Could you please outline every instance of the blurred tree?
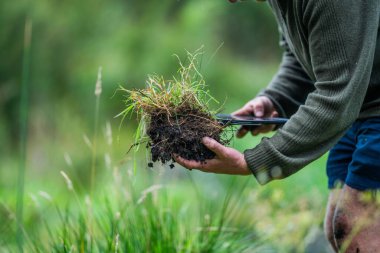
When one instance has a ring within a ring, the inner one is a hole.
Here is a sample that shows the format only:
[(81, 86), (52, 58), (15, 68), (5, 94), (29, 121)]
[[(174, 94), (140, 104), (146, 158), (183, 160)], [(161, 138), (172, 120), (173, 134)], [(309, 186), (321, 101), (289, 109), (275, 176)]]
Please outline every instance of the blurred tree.
[(277, 57), (277, 34), (272, 15), (266, 5), (253, 2), (232, 5), (227, 1), (219, 0), (145, 1), (123, 0), (64, 0), (40, 0), (27, 8), (28, 0), (0, 1), (0, 55), (3, 59), (0, 63), (0, 121), (3, 125), (0, 129), (0, 137), (16, 143), (17, 119), (24, 24), (26, 14), (30, 15), (33, 22), (33, 32), (31, 68), (31, 132), (39, 131), (48, 136), (54, 134), (60, 121), (59, 108), (75, 113), (83, 119), (83, 124), (91, 129), (93, 121), (93, 92), (98, 66), (103, 66), (103, 85), (102, 115), (107, 115), (111, 118), (121, 110), (120, 98), (110, 99), (119, 85), (130, 86), (143, 86), (147, 74), (156, 72), (170, 77), (177, 68), (177, 60), (171, 55), (176, 53), (183, 57), (185, 50), (193, 51), (203, 45), (209, 57), (224, 42), (223, 48), (217, 53), (227, 62), (212, 61), (213, 67), (207, 71), (213, 72), (213, 82), (226, 84), (225, 63), (239, 59), (246, 62), (265, 61), (269, 62)]
[[(0, 134), (1, 139), (9, 136), (13, 139), (17, 138), (18, 129), (17, 125), (18, 119), (17, 121), (19, 94), (19, 88), (21, 77), (22, 58), (23, 38), (23, 34), (25, 22), (25, 14), (21, 4), (7, 8), (7, 6), (1, 6), (6, 4), (2, 2), (0, 5), (0, 55), (1, 59), (0, 64), (0, 115), (4, 119), (0, 121), (3, 125), (2, 130), (6, 133)], [(6, 151), (4, 147), (4, 150), (0, 150), (2, 152)]]
[(224, 39), (227, 47), (231, 49), (235, 53), (250, 60), (259, 59), (259, 61), (271, 61), (279, 54), (278, 41), (277, 26), (272, 14), (269, 10), (269, 6), (265, 3), (255, 3), (251, 4), (237, 4), (225, 9), (225, 17), (221, 20), (223, 24), (222, 28), (220, 32), (220, 37)]

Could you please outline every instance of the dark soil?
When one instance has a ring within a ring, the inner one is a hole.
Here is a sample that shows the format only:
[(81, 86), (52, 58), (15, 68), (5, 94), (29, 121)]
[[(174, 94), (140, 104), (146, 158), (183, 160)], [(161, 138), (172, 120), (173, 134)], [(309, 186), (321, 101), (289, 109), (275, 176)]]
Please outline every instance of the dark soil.
[[(206, 148), (202, 143), (202, 138), (208, 136), (224, 144), (227, 142), (220, 139), (223, 129), (209, 114), (193, 109), (182, 108), (172, 116), (168, 115), (168, 113), (164, 111), (159, 111), (151, 115), (150, 122), (147, 131), (150, 141), (148, 145), (151, 148), (152, 162), (160, 161), (164, 164), (172, 160), (173, 154), (176, 154), (186, 159), (202, 162), (215, 157), (215, 153)], [(169, 167), (174, 168), (173, 163)], [(148, 166), (152, 167), (153, 163)]]

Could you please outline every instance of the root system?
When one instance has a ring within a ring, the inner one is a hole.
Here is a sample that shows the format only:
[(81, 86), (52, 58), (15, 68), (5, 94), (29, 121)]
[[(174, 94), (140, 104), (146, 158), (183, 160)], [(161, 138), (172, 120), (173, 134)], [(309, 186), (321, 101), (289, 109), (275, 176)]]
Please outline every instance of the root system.
[(186, 159), (204, 162), (205, 160), (214, 158), (215, 154), (204, 146), (201, 141), (203, 137), (210, 137), (220, 142), (221, 142), (221, 134), (223, 130), (221, 126), (207, 113), (194, 109), (188, 106), (182, 106), (175, 115), (170, 116), (166, 113), (161, 111), (151, 115), (151, 120), (147, 132), (150, 139), (149, 145), (151, 149), (152, 159), (153, 162), (158, 161), (165, 163), (172, 160), (172, 155), (176, 154)]
[[(196, 58), (199, 53), (193, 54), (188, 53), (188, 57), (189, 65), (185, 66), (180, 61), (179, 78), (174, 77), (173, 80), (165, 80), (163, 77), (155, 75), (148, 78), (146, 89), (136, 89), (132, 90), (122, 89), (128, 93), (125, 100), (126, 108), (121, 114), (125, 116), (132, 112), (136, 112), (140, 119), (140, 123), (136, 135), (135, 143), (141, 143), (144, 137), (148, 137), (148, 143), (147, 148), (151, 148), (151, 157), (153, 162), (159, 161), (164, 164), (172, 161), (174, 153), (186, 159), (204, 162), (208, 159), (213, 159), (216, 155), (202, 144), (202, 137), (210, 137), (225, 145), (227, 141), (220, 138), (224, 128), (211, 116), (215, 113), (208, 108), (210, 101), (217, 102), (206, 89), (205, 83), (202, 76), (196, 68), (197, 63)], [(148, 166), (153, 167), (152, 162)]]

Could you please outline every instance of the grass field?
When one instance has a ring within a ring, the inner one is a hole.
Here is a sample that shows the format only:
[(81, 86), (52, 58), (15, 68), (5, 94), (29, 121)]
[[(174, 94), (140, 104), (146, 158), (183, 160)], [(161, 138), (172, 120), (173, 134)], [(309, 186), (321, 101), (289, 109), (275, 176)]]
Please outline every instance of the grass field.
[[(205, 52), (200, 69), (211, 94), (222, 103), (213, 105), (211, 109), (221, 108), (225, 114), (236, 110), (251, 98), (270, 81), (278, 66), (280, 55), (276, 23), (268, 6), (251, 1), (232, 5), (227, 1), (214, 0), (172, 1), (106, 1), (102, 0), (62, 1), (58, 4), (51, 1), (0, 1), (0, 24), (5, 28), (0, 30), (0, 50), (4, 60), (0, 65), (0, 252), (109, 252), (304, 252), (304, 237), (312, 226), (321, 226), (327, 194), (324, 168), (325, 158), (320, 159), (290, 178), (261, 187), (253, 177), (236, 177), (206, 174), (177, 167), (172, 170), (159, 164), (149, 169), (150, 157), (143, 147), (135, 154), (127, 151), (133, 143), (137, 122), (135, 117), (128, 118), (120, 125), (121, 118), (113, 118), (123, 110), (122, 95), (116, 91), (121, 84), (128, 89), (143, 88), (147, 73), (175, 73), (178, 61), (172, 54), (186, 57), (186, 50), (195, 50), (203, 44)], [(233, 141), (231, 145), (242, 151), (256, 145), (260, 140), (260, 136)], [(103, 65), (102, 88), (94, 91), (98, 65)]]
[[(259, 186), (253, 177), (223, 176), (185, 170), (177, 166), (173, 169), (158, 164), (148, 169), (149, 155), (143, 147), (136, 153), (125, 154), (133, 142), (133, 133), (136, 127), (134, 118), (127, 119), (120, 128), (120, 119), (101, 113), (101, 99), (93, 97), (95, 117), (89, 122), (77, 111), (63, 104), (54, 104), (56, 128), (52, 133), (42, 127), (48, 123), (37, 107), (30, 106), (28, 117), (32, 119), (26, 144), (26, 160), (22, 220), (17, 219), (17, 190), (21, 189), (17, 182), (17, 172), (20, 163), (19, 154), (10, 152), (2, 157), (0, 174), (0, 252), (16, 252), (20, 247), (20, 237), (25, 252), (304, 252), (303, 240), (309, 229), (322, 223), (327, 192), (324, 168), (325, 158), (320, 159), (290, 178), (280, 181), (273, 182), (266, 186)], [(256, 93), (260, 86), (252, 88), (246, 84), (254, 77), (258, 83), (267, 83), (276, 67), (272, 65), (254, 66), (254, 71), (247, 67), (240, 67), (237, 62), (237, 68), (246, 75), (232, 69), (224, 82), (238, 81), (242, 83), (241, 89), (249, 89)], [(221, 83), (225, 88), (222, 93), (215, 87), (211, 87), (211, 91), (221, 98), (229, 94), (222, 107), (228, 112), (237, 108), (252, 96)], [(231, 146), (241, 150), (255, 146), (260, 141), (260, 137), (247, 137), (243, 140), (233, 140)], [(212, 82), (214, 70), (210, 69), (207, 80)]]
[[(158, 165), (153, 168), (148, 168), (144, 150), (140, 150), (135, 159), (131, 156), (118, 156), (116, 150), (119, 145), (114, 135), (122, 136), (117, 133), (112, 135), (112, 145), (108, 135), (99, 138), (97, 159), (95, 184), (92, 191), (90, 186), (91, 156), (91, 149), (80, 136), (73, 136), (72, 151), (53, 155), (48, 147), (41, 151), (46, 158), (33, 161), (46, 168), (27, 172), (25, 185), (26, 193), (24, 203), (24, 238), (26, 252), (236, 252), (278, 252), (303, 252), (303, 239), (312, 226), (322, 224), (326, 195), (324, 169), (324, 159), (320, 159), (289, 179), (275, 182), (263, 187), (259, 186), (253, 177), (238, 177), (220, 176), (185, 170), (178, 167), (172, 169)], [(2, 252), (14, 252), (18, 243), (14, 240), (16, 231), (14, 186), (9, 172), (1, 176), (3, 185), (8, 185), (1, 189), (1, 207), (0, 244)], [(235, 141), (233, 145), (239, 149), (250, 147), (259, 140), (250, 137), (243, 141)], [(11, 171), (17, 167), (10, 158), (6, 166)], [(137, 169), (133, 170), (134, 162)]]

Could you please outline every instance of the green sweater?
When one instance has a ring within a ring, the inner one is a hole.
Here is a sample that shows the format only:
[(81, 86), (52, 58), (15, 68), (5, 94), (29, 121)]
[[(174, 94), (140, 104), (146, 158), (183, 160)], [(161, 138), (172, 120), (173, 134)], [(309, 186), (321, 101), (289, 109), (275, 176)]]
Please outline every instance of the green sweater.
[(296, 172), (328, 151), (344, 134), (357, 118), (366, 118), (380, 115), (380, 36), (379, 29), (380, 7), (380, 0), (268, 0), (278, 22), (282, 37), (281, 44), (285, 49), (281, 65), (277, 74), (266, 89), (259, 94), (270, 98), (282, 117), (291, 117), (289, 121), (270, 138), (263, 138), (260, 144), (254, 148), (245, 151), (244, 155), (248, 165), (260, 184), (264, 184), (274, 179), (280, 179), (288, 176)]

